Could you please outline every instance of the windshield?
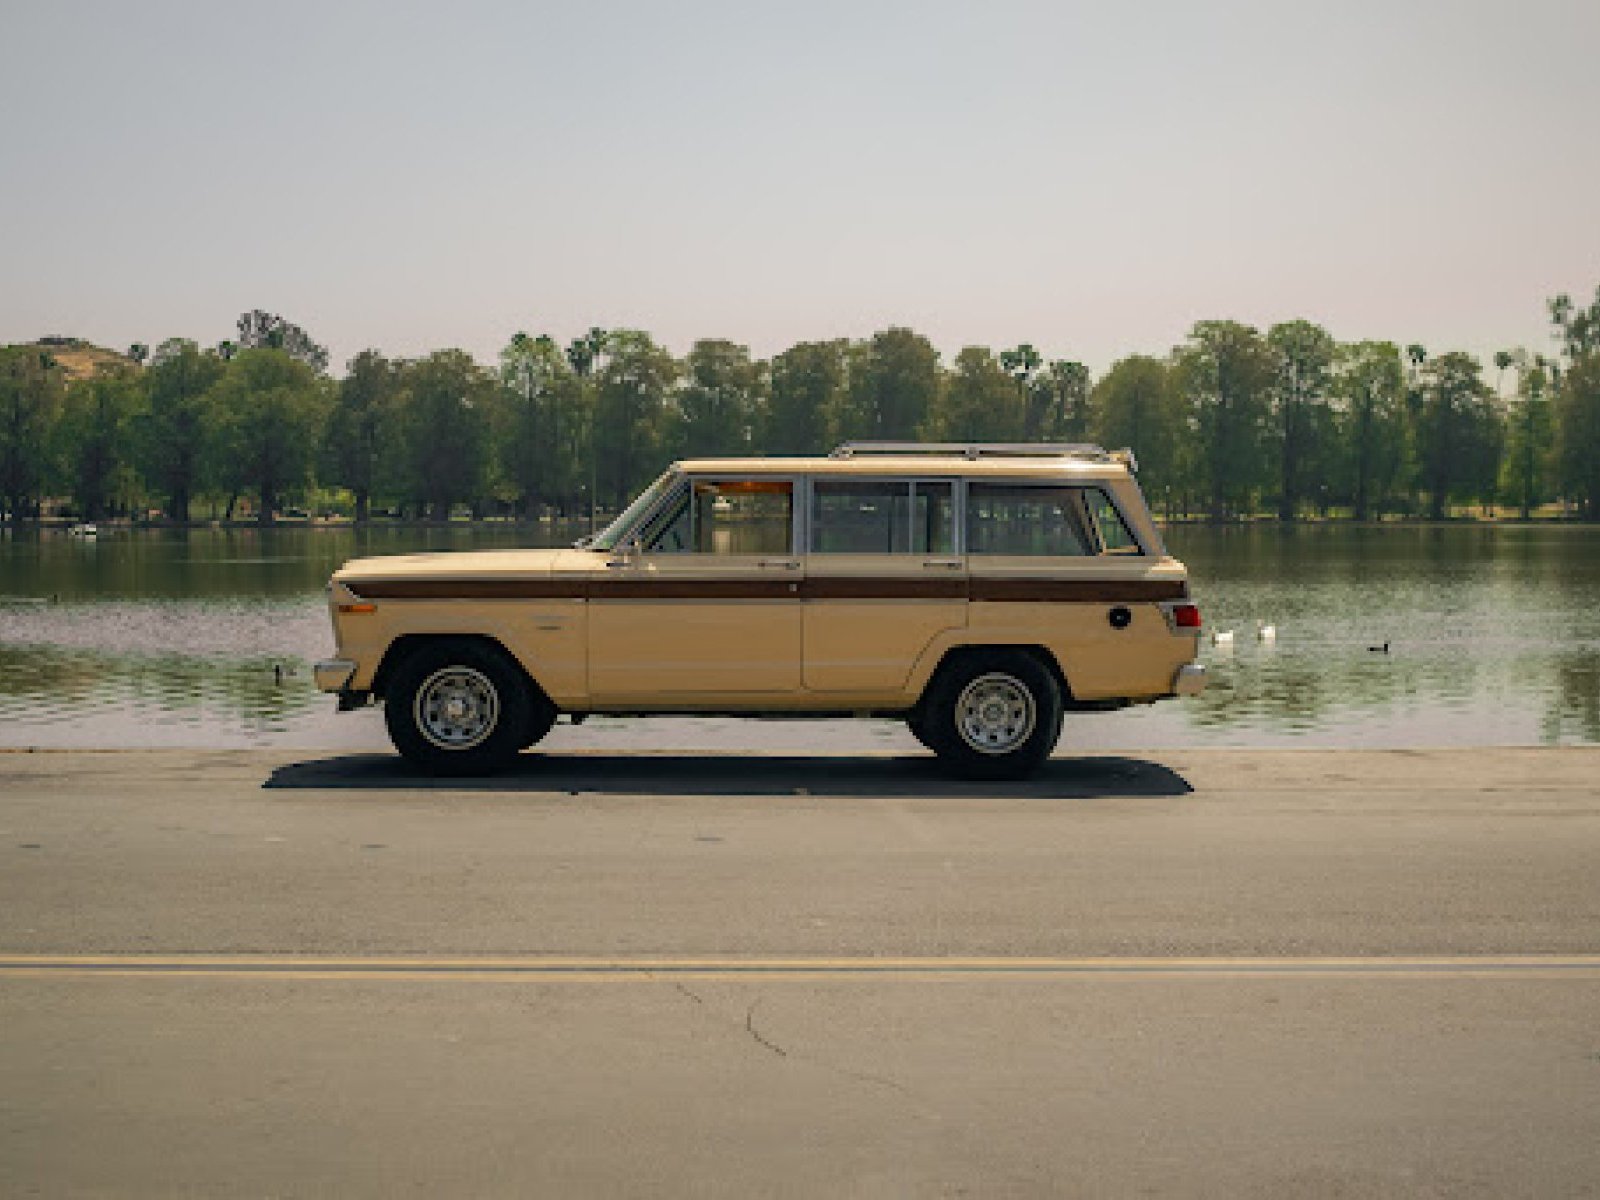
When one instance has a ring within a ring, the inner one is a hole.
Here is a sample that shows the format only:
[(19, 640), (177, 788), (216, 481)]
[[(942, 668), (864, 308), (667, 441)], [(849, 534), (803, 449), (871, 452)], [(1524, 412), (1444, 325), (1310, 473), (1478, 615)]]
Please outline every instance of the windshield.
[(677, 478), (676, 472), (669, 470), (662, 475), (642, 493), (609, 525), (597, 535), (579, 542), (579, 547), (603, 551), (613, 549), (626, 533), (648, 509), (652, 507), (665, 491)]

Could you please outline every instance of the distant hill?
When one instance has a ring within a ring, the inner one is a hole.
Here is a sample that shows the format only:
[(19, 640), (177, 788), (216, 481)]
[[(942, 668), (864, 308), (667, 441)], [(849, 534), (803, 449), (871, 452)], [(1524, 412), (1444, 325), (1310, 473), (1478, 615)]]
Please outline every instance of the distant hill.
[(80, 338), (47, 335), (32, 343), (24, 343), (52, 356), (61, 367), (69, 381), (93, 377), (104, 367), (135, 367), (134, 361), (125, 355), (90, 343)]

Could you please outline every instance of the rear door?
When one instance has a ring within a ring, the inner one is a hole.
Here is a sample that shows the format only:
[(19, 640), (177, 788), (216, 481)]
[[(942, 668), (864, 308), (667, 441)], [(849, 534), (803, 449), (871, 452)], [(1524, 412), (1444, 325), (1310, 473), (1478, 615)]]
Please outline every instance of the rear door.
[(804, 595), (804, 685), (809, 692), (892, 694), (903, 686), (921, 652), (942, 631), (963, 626), (966, 620), (966, 570), (957, 539), (957, 489), (954, 479), (816, 477), (810, 481)]

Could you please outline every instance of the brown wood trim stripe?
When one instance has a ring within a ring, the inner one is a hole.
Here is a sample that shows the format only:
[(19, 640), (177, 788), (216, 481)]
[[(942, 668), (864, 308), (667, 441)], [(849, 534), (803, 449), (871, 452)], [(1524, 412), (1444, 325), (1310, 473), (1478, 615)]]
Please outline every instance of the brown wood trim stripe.
[(798, 580), (781, 578), (765, 579), (496, 579), (359, 581), (345, 586), (365, 600), (418, 599), (494, 599), (499, 600), (554, 599), (631, 600), (766, 599), (848, 600), (857, 599), (964, 599), (985, 602), (1132, 603), (1185, 599), (1188, 585), (1176, 580), (1081, 580), (975, 577), (968, 579), (820, 576)]
[(780, 578), (743, 580), (731, 579), (696, 580), (690, 579), (653, 580), (647, 579), (601, 579), (590, 580), (585, 594), (590, 600), (679, 599), (687, 600), (714, 599), (799, 599), (801, 580)]
[(1184, 599), (1187, 594), (1187, 583), (1176, 580), (1078, 580), (974, 577), (969, 580), (971, 600), (990, 602), (1035, 602), (1132, 603)]
[(905, 578), (883, 577), (817, 576), (805, 578), (800, 591), (804, 599), (813, 600), (840, 599), (928, 599), (965, 600), (968, 592), (967, 581), (962, 578)]
[(361, 581), (344, 585), (352, 592), (363, 599), (508, 599), (577, 598), (585, 595), (585, 583), (581, 580), (525, 579), (431, 579), (427, 580)]

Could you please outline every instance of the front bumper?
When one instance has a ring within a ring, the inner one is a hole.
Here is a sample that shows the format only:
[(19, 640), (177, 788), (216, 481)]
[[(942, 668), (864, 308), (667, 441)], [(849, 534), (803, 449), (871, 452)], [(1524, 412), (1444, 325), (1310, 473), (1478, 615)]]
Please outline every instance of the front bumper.
[(1207, 680), (1206, 667), (1197, 663), (1190, 663), (1180, 667), (1175, 675), (1173, 683), (1173, 694), (1180, 696), (1192, 696), (1201, 694), (1206, 688)]
[(342, 692), (347, 688), (357, 669), (357, 662), (345, 659), (321, 660), (314, 664), (313, 673), (315, 682), (318, 689), (325, 692)]

